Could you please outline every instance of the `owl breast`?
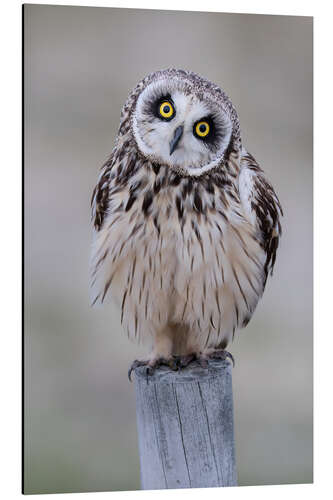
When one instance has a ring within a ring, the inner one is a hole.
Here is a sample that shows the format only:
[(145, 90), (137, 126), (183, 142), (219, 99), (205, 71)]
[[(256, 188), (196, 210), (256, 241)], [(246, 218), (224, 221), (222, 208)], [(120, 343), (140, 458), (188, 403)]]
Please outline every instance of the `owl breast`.
[(100, 231), (96, 235), (94, 245), (93, 280), (95, 300), (103, 301), (109, 291), (119, 306), (122, 324), (130, 337), (145, 338), (167, 325), (183, 326), (191, 334), (198, 349), (221, 344), (226, 345), (232, 337), (235, 330), (248, 322), (262, 294), (265, 280), (264, 271), (265, 255), (256, 230), (245, 216), (235, 183), (235, 175), (224, 172), (195, 180), (181, 177), (166, 167), (158, 167), (145, 162), (122, 186), (117, 178), (111, 179), (109, 212)]

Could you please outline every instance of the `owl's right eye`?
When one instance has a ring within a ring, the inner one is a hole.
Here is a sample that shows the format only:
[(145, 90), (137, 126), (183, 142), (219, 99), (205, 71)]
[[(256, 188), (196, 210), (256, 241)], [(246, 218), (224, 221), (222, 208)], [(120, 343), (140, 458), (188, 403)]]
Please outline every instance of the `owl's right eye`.
[(161, 118), (168, 121), (172, 119), (174, 117), (175, 113), (174, 107), (170, 101), (165, 100), (159, 105), (158, 109), (158, 113)]

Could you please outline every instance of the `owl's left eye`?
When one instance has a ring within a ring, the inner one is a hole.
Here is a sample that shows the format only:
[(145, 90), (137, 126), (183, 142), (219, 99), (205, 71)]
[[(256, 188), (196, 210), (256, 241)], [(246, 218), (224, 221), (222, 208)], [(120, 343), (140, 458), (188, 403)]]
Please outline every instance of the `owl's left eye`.
[(170, 101), (164, 101), (159, 105), (158, 112), (160, 117), (166, 120), (171, 120), (173, 117), (175, 113), (174, 107)]
[(208, 122), (208, 121), (203, 120), (198, 122), (197, 122), (194, 127), (194, 131), (196, 136), (200, 138), (204, 138), (207, 137), (210, 132), (210, 125)]

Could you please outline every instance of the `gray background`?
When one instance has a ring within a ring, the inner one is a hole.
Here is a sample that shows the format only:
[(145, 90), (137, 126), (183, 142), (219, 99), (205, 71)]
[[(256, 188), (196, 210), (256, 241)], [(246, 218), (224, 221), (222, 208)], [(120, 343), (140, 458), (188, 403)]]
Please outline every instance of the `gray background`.
[(237, 460), (240, 485), (312, 482), (312, 18), (29, 5), (25, 7), (25, 341), (25, 492), (35, 493), (139, 489), (139, 467), (136, 434), (134, 386), (127, 382), (126, 371), (132, 360), (145, 353), (145, 349), (131, 344), (121, 330), (118, 312), (111, 306), (96, 310), (89, 307), (88, 270), (91, 236), (89, 199), (100, 167), (112, 149), (121, 107), (133, 86), (149, 72), (171, 66), (195, 71), (222, 86), (232, 99), (239, 113), (244, 143), (262, 165), (277, 191), (285, 211), (283, 226), (284, 231), (274, 276), (268, 283), (264, 297), (248, 327), (240, 332), (230, 349), (237, 361), (233, 374)]

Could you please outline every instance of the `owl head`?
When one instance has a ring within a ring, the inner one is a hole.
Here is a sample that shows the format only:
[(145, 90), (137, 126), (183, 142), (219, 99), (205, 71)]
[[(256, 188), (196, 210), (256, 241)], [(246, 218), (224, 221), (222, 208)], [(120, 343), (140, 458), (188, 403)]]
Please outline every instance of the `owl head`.
[(194, 73), (181, 70), (169, 69), (153, 73), (140, 82), (134, 90), (125, 106), (125, 110), (130, 108), (131, 122), (131, 130), (138, 149), (145, 158), (162, 165), (166, 165), (180, 174), (188, 176), (199, 176), (212, 169), (223, 165), (228, 153), (232, 149), (240, 148), (240, 136), (238, 116), (228, 96), (217, 86)]

